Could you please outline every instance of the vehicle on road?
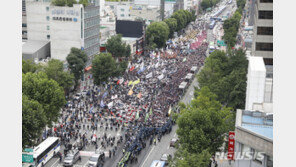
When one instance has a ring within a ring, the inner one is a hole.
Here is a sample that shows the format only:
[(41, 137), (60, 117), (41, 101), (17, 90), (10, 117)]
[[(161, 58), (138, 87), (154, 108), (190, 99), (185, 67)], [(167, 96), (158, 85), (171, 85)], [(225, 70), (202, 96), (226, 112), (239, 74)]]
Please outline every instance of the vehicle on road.
[(151, 167), (164, 167), (165, 165), (165, 161), (155, 160), (154, 160), (150, 166)]
[(216, 48), (215, 47), (214, 42), (210, 42), (209, 47), (209, 54), (210, 54), (215, 51)]
[(172, 138), (170, 142), (170, 147), (175, 147), (178, 140), (177, 138)]
[(34, 149), (33, 159), (36, 167), (41, 167), (45, 165), (54, 155), (60, 151), (60, 139), (57, 137), (48, 137), (48, 138), (36, 147)]
[(73, 150), (69, 151), (64, 160), (64, 161), (63, 165), (68, 167), (69, 166), (73, 166), (79, 159), (81, 162), (81, 157), (78, 150), (76, 149), (77, 150)]
[(216, 21), (214, 20), (212, 20), (209, 26), (210, 29), (213, 29), (215, 27)]
[(168, 163), (168, 159), (173, 157), (169, 154), (162, 154), (162, 157), (160, 159), (161, 161), (165, 161), (166, 166)]
[(103, 166), (104, 154), (93, 154), (95, 155), (91, 156), (87, 164), (88, 167), (99, 167)]

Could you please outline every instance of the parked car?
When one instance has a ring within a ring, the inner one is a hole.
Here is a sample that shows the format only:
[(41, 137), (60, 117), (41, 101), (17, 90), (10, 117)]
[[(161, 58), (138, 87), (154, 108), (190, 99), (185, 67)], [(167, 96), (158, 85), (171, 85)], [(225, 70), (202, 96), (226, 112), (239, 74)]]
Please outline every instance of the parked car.
[(77, 149), (75, 150), (70, 150), (67, 154), (64, 160), (64, 161), (63, 165), (68, 167), (69, 166), (73, 166), (79, 159), (81, 162), (81, 157), (78, 150)]
[(103, 165), (103, 163), (101, 159), (102, 159), (102, 154), (94, 154), (94, 155), (89, 158), (91, 159), (89, 159), (87, 164), (88, 166), (89, 167), (99, 167)]
[(168, 159), (173, 157), (169, 154), (162, 154), (162, 156), (160, 160), (163, 161), (165, 161), (165, 164), (168, 164)]
[(177, 138), (172, 138), (174, 139), (171, 139), (170, 143), (170, 147), (175, 147), (176, 143), (178, 140)]

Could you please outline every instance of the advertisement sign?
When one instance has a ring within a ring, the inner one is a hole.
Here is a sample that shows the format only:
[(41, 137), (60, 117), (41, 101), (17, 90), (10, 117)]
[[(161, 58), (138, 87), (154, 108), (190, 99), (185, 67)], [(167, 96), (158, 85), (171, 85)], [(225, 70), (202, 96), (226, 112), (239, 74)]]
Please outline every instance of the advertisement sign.
[(227, 156), (228, 160), (234, 160), (234, 154), (235, 140), (235, 132), (231, 131), (229, 133), (228, 151), (228, 155)]

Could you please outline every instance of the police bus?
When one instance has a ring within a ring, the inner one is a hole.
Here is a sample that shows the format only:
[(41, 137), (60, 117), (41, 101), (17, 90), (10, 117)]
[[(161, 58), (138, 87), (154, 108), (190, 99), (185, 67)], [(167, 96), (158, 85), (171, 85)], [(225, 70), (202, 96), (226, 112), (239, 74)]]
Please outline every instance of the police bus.
[(34, 148), (33, 153), (34, 162), (36, 167), (43, 167), (56, 153), (60, 151), (60, 139), (57, 137), (48, 137), (48, 138), (36, 147)]
[(213, 29), (216, 23), (216, 21), (214, 20), (212, 20), (209, 26), (210, 29)]
[(154, 160), (150, 166), (151, 167), (164, 167), (165, 165), (165, 161), (155, 160)]

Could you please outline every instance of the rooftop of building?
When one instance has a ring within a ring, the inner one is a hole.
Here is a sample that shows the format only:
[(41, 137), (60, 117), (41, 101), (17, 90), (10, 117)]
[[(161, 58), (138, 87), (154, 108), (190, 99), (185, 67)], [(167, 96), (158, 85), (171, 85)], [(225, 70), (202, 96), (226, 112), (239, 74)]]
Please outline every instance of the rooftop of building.
[(249, 131), (254, 133), (259, 136), (262, 136), (271, 140), (273, 140), (273, 115), (272, 113), (268, 113), (257, 111), (252, 111), (242, 110), (244, 111), (239, 110), (237, 110), (242, 112), (237, 112), (238, 116), (237, 114), (236, 126), (239, 126)]
[(49, 41), (41, 41), (29, 40), (25, 42), (23, 42), (22, 47), (22, 53), (25, 54), (32, 54), (36, 52), (41, 48), (49, 43)]

